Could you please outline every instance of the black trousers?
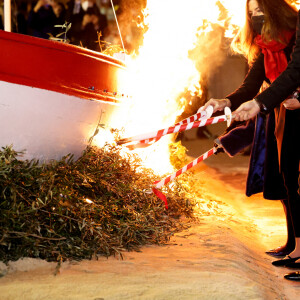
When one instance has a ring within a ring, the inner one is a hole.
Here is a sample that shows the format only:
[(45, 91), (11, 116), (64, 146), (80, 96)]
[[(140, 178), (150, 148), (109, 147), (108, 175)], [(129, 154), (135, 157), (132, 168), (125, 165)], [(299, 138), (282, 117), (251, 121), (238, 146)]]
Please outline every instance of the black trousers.
[(282, 142), (281, 169), (281, 171), (284, 181), (285, 188), (287, 193), (288, 207), (290, 211), (292, 219), (295, 235), (296, 237), (300, 237), (300, 206), (299, 183), (299, 173), (300, 151), (298, 147), (300, 139), (300, 109), (292, 111), (286, 110), (286, 123), (283, 141)]

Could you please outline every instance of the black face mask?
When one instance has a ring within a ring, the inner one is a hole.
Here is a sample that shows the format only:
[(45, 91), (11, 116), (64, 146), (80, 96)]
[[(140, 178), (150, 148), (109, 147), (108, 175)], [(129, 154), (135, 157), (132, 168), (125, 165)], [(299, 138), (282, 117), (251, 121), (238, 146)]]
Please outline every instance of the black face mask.
[(251, 19), (252, 27), (255, 33), (260, 34), (261, 34), (262, 30), (265, 20), (265, 19), (264, 15), (260, 15), (258, 16), (252, 16)]

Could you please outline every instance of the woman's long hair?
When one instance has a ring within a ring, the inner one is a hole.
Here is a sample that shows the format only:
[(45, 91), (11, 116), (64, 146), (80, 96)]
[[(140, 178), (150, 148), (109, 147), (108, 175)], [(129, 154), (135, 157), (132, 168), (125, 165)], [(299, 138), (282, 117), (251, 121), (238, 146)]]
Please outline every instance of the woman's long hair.
[[(289, 4), (284, 0), (256, 0), (259, 6), (263, 12), (265, 17), (265, 21), (262, 32), (263, 37), (267, 41), (275, 40), (280, 42), (287, 43), (287, 41), (282, 41), (282, 32), (285, 31), (295, 30), (297, 22), (297, 9)], [(249, 13), (248, 5), (251, 0), (247, 0), (246, 7), (246, 20), (245, 25), (241, 28), (239, 32), (232, 42), (231, 47), (233, 51), (244, 55), (248, 60), (249, 64), (253, 63), (258, 54), (260, 50), (258, 46), (255, 44), (254, 39), (256, 34), (254, 33), (251, 21), (251, 17)]]

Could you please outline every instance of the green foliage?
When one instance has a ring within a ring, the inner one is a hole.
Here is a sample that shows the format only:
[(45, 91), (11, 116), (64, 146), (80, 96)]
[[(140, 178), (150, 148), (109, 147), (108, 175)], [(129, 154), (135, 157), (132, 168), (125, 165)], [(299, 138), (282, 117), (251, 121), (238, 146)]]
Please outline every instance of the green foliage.
[(56, 25), (53, 27), (60, 28), (61, 28), (62, 32), (61, 32), (54, 37), (52, 34), (48, 33), (49, 37), (50, 40), (57, 41), (65, 43), (69, 43), (70, 42), (67, 38), (67, 33), (70, 29), (72, 24), (67, 22), (66, 22), (62, 25)]
[(76, 162), (70, 154), (61, 160), (42, 164), (35, 160), (19, 160), (17, 156), (21, 155), (10, 147), (4, 147), (0, 153), (0, 260), (5, 262), (23, 257), (33, 257), (45, 259), (49, 261), (60, 261), (68, 259), (89, 259), (98, 255), (122, 254), (125, 250), (137, 250), (144, 244), (162, 244), (167, 242), (172, 234), (186, 226), (179, 221), (181, 216), (192, 217), (193, 205), (186, 199), (186, 188), (177, 181), (170, 187), (165, 188), (168, 198), (170, 208), (166, 210), (163, 203), (154, 195), (146, 192), (158, 178), (149, 170), (136, 171), (140, 166), (139, 158), (133, 157), (121, 158), (118, 148), (108, 147), (103, 148), (89, 147)]

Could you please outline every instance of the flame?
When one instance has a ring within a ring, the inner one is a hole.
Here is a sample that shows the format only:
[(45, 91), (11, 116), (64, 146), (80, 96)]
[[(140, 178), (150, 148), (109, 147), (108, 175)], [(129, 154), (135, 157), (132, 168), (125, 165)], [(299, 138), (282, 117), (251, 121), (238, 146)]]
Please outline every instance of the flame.
[[(235, 0), (221, 0), (217, 1), (197, 0), (166, 0), (162, 1), (148, 0), (144, 15), (144, 23), (140, 25), (146, 28), (143, 38), (143, 43), (138, 50), (138, 55), (134, 54), (126, 57), (127, 72), (126, 77), (122, 79), (122, 86), (125, 86), (131, 96), (130, 102), (114, 116), (114, 123), (119, 128), (124, 128), (124, 138), (172, 126), (189, 104), (189, 100), (184, 95), (188, 94), (201, 97), (203, 88), (201, 84), (203, 75), (208, 77), (212, 70), (222, 63), (227, 54), (222, 47), (224, 43), (224, 38), (230, 38), (244, 22), (245, 12), (245, 1)], [(137, 151), (146, 166), (151, 168), (160, 174), (174, 171), (170, 163), (168, 147), (172, 137), (166, 136), (152, 146)]]
[[(208, 67), (206, 61), (210, 53), (215, 54), (215, 58), (207, 60), (216, 66), (220, 47), (220, 37), (214, 45), (210, 35), (214, 30), (214, 25), (217, 24), (219, 28), (224, 28), (226, 20), (232, 19), (235, 25), (242, 22), (241, 16), (244, 9), (240, 1), (216, 1), (192, 0), (185, 2), (177, 0), (168, 0), (162, 1), (148, 0), (144, 15), (144, 21), (143, 26), (147, 29), (143, 37), (143, 44), (138, 51), (138, 55), (132, 55), (126, 58), (127, 71), (122, 83), (126, 88), (131, 96), (131, 103), (114, 116), (118, 123), (118, 128), (124, 128), (124, 136), (131, 136), (167, 127), (173, 125), (189, 103), (187, 99), (182, 95), (187, 93), (191, 95), (201, 97), (202, 93), (201, 79), (202, 73), (206, 73)], [(135, 151), (141, 156), (145, 166), (150, 167), (158, 173), (163, 174), (174, 171), (170, 163), (168, 147), (172, 137), (166, 136), (152, 146)], [(221, 10), (225, 11), (227, 6), (230, 11), (225, 20), (220, 17)]]

